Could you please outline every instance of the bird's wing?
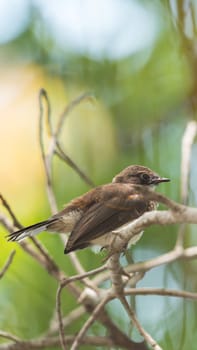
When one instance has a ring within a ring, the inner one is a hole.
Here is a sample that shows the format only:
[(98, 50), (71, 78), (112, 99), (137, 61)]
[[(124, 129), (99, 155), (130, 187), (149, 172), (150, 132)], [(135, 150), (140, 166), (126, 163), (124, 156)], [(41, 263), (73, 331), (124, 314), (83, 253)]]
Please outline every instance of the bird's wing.
[(108, 200), (105, 199), (95, 203), (85, 211), (80, 220), (78, 221), (70, 235), (65, 250), (65, 254), (72, 250), (79, 249), (89, 245), (89, 242), (101, 236), (106, 233), (116, 229), (124, 224), (137, 218), (141, 215), (146, 211), (148, 206), (148, 202), (144, 200), (143, 195), (134, 193), (125, 196), (117, 195), (113, 196)]

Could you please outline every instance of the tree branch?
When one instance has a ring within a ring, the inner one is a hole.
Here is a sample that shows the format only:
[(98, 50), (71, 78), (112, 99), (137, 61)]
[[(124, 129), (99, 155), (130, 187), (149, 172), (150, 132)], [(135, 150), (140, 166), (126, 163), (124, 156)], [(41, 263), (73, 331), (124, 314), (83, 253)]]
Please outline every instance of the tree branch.
[(12, 263), (15, 253), (15, 251), (12, 251), (9, 256), (3, 268), (1, 269), (0, 274), (0, 279), (2, 278), (7, 271), (9, 267)]

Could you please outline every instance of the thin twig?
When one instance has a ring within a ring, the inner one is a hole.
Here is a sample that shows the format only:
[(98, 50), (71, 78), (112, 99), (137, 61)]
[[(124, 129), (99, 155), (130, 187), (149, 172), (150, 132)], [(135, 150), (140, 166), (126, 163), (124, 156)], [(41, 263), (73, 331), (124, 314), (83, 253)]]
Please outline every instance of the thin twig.
[(10, 233), (14, 231), (14, 226), (12, 222), (2, 213), (0, 213), (0, 222), (5, 229)]
[(124, 295), (156, 295), (182, 298), (194, 300), (197, 300), (197, 293), (195, 293), (183, 290), (177, 290), (161, 288), (131, 288), (129, 289), (125, 289), (124, 291)]
[(55, 135), (56, 139), (58, 139), (62, 130), (65, 120), (74, 108), (79, 105), (82, 101), (89, 100), (93, 101), (94, 98), (93, 95), (88, 92), (87, 92), (80, 95), (76, 98), (70, 103), (68, 104), (61, 114), (56, 128)]
[(155, 267), (157, 267), (164, 264), (169, 264), (180, 259), (196, 259), (197, 257), (197, 246), (193, 247), (192, 247), (184, 249), (179, 249), (173, 250), (169, 252), (147, 261), (136, 263), (125, 268), (126, 273), (129, 273), (138, 271), (148, 271)]
[(111, 274), (112, 287), (113, 292), (119, 299), (132, 322), (134, 326), (138, 329), (139, 333), (143, 336), (145, 340), (153, 349), (158, 350), (162, 350), (161, 348), (153, 338), (142, 326), (137, 319), (135, 313), (130, 306), (125, 297), (124, 292), (124, 284), (121, 275), (122, 268), (121, 268), (119, 260), (119, 255), (121, 254), (115, 253), (109, 258), (108, 265), (109, 270), (110, 268)]
[(58, 266), (55, 262), (53, 258), (49, 255), (49, 253), (46, 249), (41, 243), (42, 242), (38, 241), (35, 237), (30, 237), (30, 239), (45, 259), (47, 265), (50, 270), (50, 271), (54, 271), (56, 274), (60, 274), (60, 270)]
[(63, 287), (64, 287), (68, 284), (74, 281), (81, 280), (87, 277), (89, 277), (99, 273), (105, 271), (107, 267), (108, 266), (104, 265), (100, 267), (83, 273), (81, 274), (72, 276), (61, 281)]
[[(192, 146), (194, 142), (196, 136), (197, 130), (197, 122), (193, 120), (188, 122), (182, 139), (181, 163), (181, 203), (185, 205), (189, 204), (188, 203), (189, 195), (189, 179), (191, 163), (191, 158)], [(186, 224), (182, 223), (179, 228), (176, 242), (175, 247), (175, 248), (183, 246)]]
[(106, 296), (106, 297), (102, 299), (98, 305), (96, 306), (88, 320), (86, 321), (81, 329), (78, 334), (77, 334), (73, 343), (70, 350), (77, 350), (80, 345), (86, 333), (91, 326), (95, 321), (96, 320), (99, 313), (101, 312), (105, 305), (111, 297), (110, 296)]
[[(62, 348), (62, 349), (66, 350), (66, 346), (64, 334), (64, 325), (61, 310), (61, 294), (64, 287), (70, 283), (74, 281), (80, 280), (98, 273), (99, 272), (104, 271), (105, 268), (106, 270), (106, 266), (103, 266), (103, 267), (84, 273), (80, 275), (73, 276), (69, 278), (62, 280), (58, 288), (56, 296), (56, 306), (57, 314), (59, 325), (59, 329), (60, 341)], [(95, 285), (91, 285), (91, 287), (93, 286)]]
[[(44, 164), (47, 182), (47, 189), (48, 197), (51, 209), (53, 214), (57, 212), (57, 205), (53, 189), (52, 182), (52, 162), (54, 154), (58, 154), (56, 148), (58, 148), (58, 152), (60, 152), (63, 159), (67, 164), (72, 165), (73, 169), (90, 185), (94, 185), (91, 181), (79, 168), (71, 159), (69, 159), (65, 153), (62, 149), (58, 139), (62, 126), (63, 128), (63, 123), (66, 117), (70, 112), (73, 108), (86, 98), (90, 97), (90, 95), (84, 94), (80, 96), (69, 104), (61, 115), (58, 124), (57, 128), (55, 132), (53, 132), (50, 117), (50, 105), (48, 97), (46, 91), (42, 89), (39, 96), (40, 111), (39, 134), (40, 145), (43, 163)], [(42, 102), (43, 96), (47, 106), (47, 121), (46, 125), (50, 139), (50, 141), (47, 153), (45, 152), (43, 139), (44, 137), (44, 125), (43, 127), (44, 110)], [(70, 256), (72, 263), (79, 269), (77, 270), (80, 274), (82, 267), (74, 252)], [(61, 234), (62, 241), (64, 238)], [(68, 158), (70, 161), (70, 163), (68, 162)]]
[(74, 281), (81, 280), (83, 281), (84, 285), (85, 285), (90, 288), (97, 292), (98, 290), (98, 289), (94, 283), (88, 278), (86, 278), (102, 272), (107, 269), (107, 265), (105, 263), (104, 265), (100, 267), (89, 271), (85, 271), (79, 263), (79, 261), (80, 260), (76, 259), (76, 254), (72, 252), (70, 255), (75, 255), (71, 257), (77, 272), (80, 274), (72, 276), (65, 280), (65, 281), (66, 282), (62, 281), (62, 285), (65, 286), (69, 283)]
[[(39, 141), (42, 159), (45, 170), (46, 177), (47, 183), (47, 190), (48, 198), (52, 213), (55, 214), (57, 211), (57, 205), (55, 196), (53, 190), (51, 175), (51, 169), (53, 156), (55, 151), (55, 147), (56, 147), (53, 135), (52, 126), (50, 120), (50, 106), (48, 97), (46, 91), (43, 89), (41, 89), (39, 95), (39, 106), (40, 110), (39, 123)], [(46, 115), (47, 113), (46, 122), (46, 129), (48, 134), (49, 140), (50, 140), (47, 155), (45, 151), (44, 140), (44, 110), (43, 99), (44, 99), (46, 106)]]
[[(158, 256), (158, 257), (141, 262), (136, 262), (138, 263), (131, 264), (124, 268), (124, 271), (128, 274), (139, 272), (145, 272), (150, 270), (161, 265), (170, 263), (176, 261), (183, 258), (187, 259), (191, 259), (196, 257), (197, 255), (197, 247), (193, 247), (196, 249), (186, 248), (188, 249), (174, 249), (164, 254)], [(103, 283), (110, 278), (110, 270), (108, 270), (93, 278), (93, 282), (98, 286)]]
[(74, 266), (76, 270), (79, 274), (83, 274), (86, 273), (86, 272), (83, 267), (78, 258), (77, 257), (77, 256), (75, 252), (71, 252), (69, 256), (71, 258), (73, 266)]
[[(64, 328), (68, 326), (69, 325), (70, 327), (72, 323), (76, 321), (83, 316), (86, 311), (84, 306), (82, 305), (79, 306), (71, 311), (64, 317), (62, 318), (63, 326)], [(59, 319), (58, 321), (56, 317), (56, 321), (54, 318), (51, 323), (48, 332), (47, 330), (47, 335), (50, 336), (55, 334), (53, 333), (57, 333), (59, 329)], [(57, 310), (56, 311), (57, 313)]]
[(14, 341), (15, 342), (19, 342), (22, 340), (20, 339), (16, 336), (8, 332), (7, 332), (0, 330), (0, 337), (10, 340)]
[(191, 16), (191, 20), (193, 32), (194, 37), (196, 36), (197, 32), (197, 27), (196, 16), (194, 4), (191, 0), (189, 3), (189, 4)]
[(55, 153), (58, 157), (69, 165), (80, 177), (87, 185), (91, 187), (95, 187), (95, 185), (94, 183), (87, 174), (85, 174), (73, 160), (64, 152), (58, 140), (56, 140), (56, 144), (57, 148), (55, 152)]
[(2, 278), (7, 271), (9, 267), (12, 263), (15, 253), (16, 253), (14, 249), (10, 254), (5, 264), (0, 272), (0, 279)]
[[(60, 279), (62, 275), (58, 267), (54, 261), (50, 256), (47, 251), (42, 245), (35, 237), (31, 237), (30, 239), (36, 247), (41, 254), (41, 255), (36, 253), (30, 246), (27, 242), (22, 241), (20, 244), (22, 248), (43, 265), (44, 265), (46, 269), (49, 273), (53, 274), (55, 273)], [(9, 232), (13, 232), (15, 227), (21, 228), (22, 226), (18, 221), (11, 207), (6, 200), (1, 194), (0, 196), (3, 205), (7, 210), (13, 221), (13, 226), (11, 223), (6, 217), (4, 214), (1, 214), (0, 220), (4, 226)]]
[(121, 295), (119, 298), (126, 311), (128, 315), (131, 319), (133, 323), (139, 332), (149, 345), (155, 350), (162, 350), (162, 349), (159, 345), (153, 338), (142, 326), (138, 320), (134, 312), (128, 303), (125, 297), (126, 296)]
[(23, 227), (20, 223), (18, 219), (17, 220), (16, 216), (12, 210), (10, 206), (6, 200), (3, 196), (4, 195), (0, 194), (0, 199), (2, 202), (2, 204), (8, 212), (13, 221), (13, 225), (19, 229), (21, 229)]
[(55, 153), (58, 157), (67, 163), (71, 168), (75, 170), (78, 175), (91, 187), (95, 186), (93, 182), (79, 167), (63, 150), (59, 140), (60, 133), (63, 127), (66, 118), (74, 108), (78, 105), (83, 101), (93, 99), (92, 95), (88, 93), (85, 93), (79, 96), (75, 99), (69, 104), (68, 104), (64, 110), (61, 114), (55, 132), (52, 128), (51, 117), (51, 111), (50, 102), (47, 93), (44, 89), (41, 89), (39, 97), (40, 107), (40, 124), (39, 128), (40, 132), (40, 144), (43, 158), (46, 157), (44, 150), (43, 135), (43, 121), (44, 109), (42, 101), (43, 97), (46, 103), (46, 127), (48, 131), (48, 134), (51, 139), (51, 146), (49, 150), (48, 149), (48, 154), (51, 154), (51, 157), (49, 157), (48, 162), (47, 171), (51, 165), (50, 161)]
[(39, 92), (39, 99), (40, 109), (41, 115), (44, 115), (44, 106), (42, 102), (43, 99), (45, 101), (46, 111), (46, 126), (48, 130), (48, 134), (51, 136), (53, 133), (52, 123), (51, 116), (51, 108), (50, 101), (48, 97), (47, 91), (43, 88), (41, 88)]
[[(52, 128), (51, 118), (50, 117), (51, 113), (50, 102), (47, 93), (44, 89), (40, 89), (39, 99), (40, 109), (39, 136), (41, 152), (43, 161), (45, 168), (47, 180), (47, 190), (52, 210), (53, 214), (57, 211), (57, 207), (54, 194), (52, 190), (51, 171), (51, 166), (53, 155), (55, 154), (57, 155), (78, 173), (78, 174), (89, 186), (94, 187), (94, 183), (77, 165), (63, 150), (58, 139), (60, 135), (61, 130), (62, 130), (65, 119), (74, 108), (83, 101), (89, 99), (89, 100), (93, 98), (89, 93), (86, 93), (81, 95), (75, 99), (69, 104), (66, 107), (60, 116), (55, 132)], [(44, 107), (42, 101), (43, 97), (47, 105), (46, 106), (47, 121), (46, 125), (50, 139), (51, 139), (50, 146), (48, 150), (47, 156), (44, 150), (43, 133), (43, 125)]]
[[(52, 181), (52, 165), (53, 157), (56, 151), (57, 143), (58, 133), (54, 134), (52, 127), (51, 118), (50, 120), (51, 111), (49, 99), (46, 91), (42, 90), (41, 89), (39, 97), (40, 108), (39, 129), (39, 137), (41, 153), (46, 175), (46, 183), (48, 198), (50, 204), (51, 210), (53, 214), (57, 212), (57, 204), (53, 188)], [(46, 103), (46, 130), (47, 128), (49, 138), (50, 138), (47, 152), (45, 151), (44, 142), (44, 107), (42, 101), (43, 97)], [(59, 276), (59, 272), (55, 263), (53, 263), (52, 259), (47, 257), (47, 262), (51, 268), (56, 270)], [(62, 340), (63, 347), (65, 347), (64, 340)], [(56, 311), (53, 316), (56, 317)], [(64, 238), (61, 236), (62, 242)], [(60, 326), (61, 327), (61, 322), (59, 322)], [(74, 260), (74, 257), (70, 258)], [(61, 333), (61, 328), (60, 329), (60, 335)], [(37, 245), (37, 246), (39, 250), (39, 246)], [(52, 265), (51, 263), (52, 260)]]
[[(30, 245), (26, 242), (21, 242), (20, 244), (22, 248), (43, 265), (44, 265), (48, 272), (52, 273), (53, 275), (54, 271), (55, 271), (58, 276), (60, 273), (59, 269), (55, 263), (51, 258), (46, 250), (38, 241), (36, 238), (32, 237), (31, 239), (34, 244), (37, 248), (41, 254), (41, 255), (35, 252)], [(11, 207), (6, 200), (1, 194), (0, 196), (3, 205), (7, 210), (13, 221), (13, 225), (4, 214), (1, 214), (0, 219), (1, 222), (4, 226), (9, 232), (13, 232), (15, 227), (19, 228), (23, 227), (22, 226), (17, 219)]]
[(191, 159), (192, 146), (194, 142), (196, 136), (197, 130), (197, 122), (193, 120), (188, 122), (182, 139), (182, 147), (181, 168), (181, 203), (187, 205), (188, 203), (188, 195), (190, 167)]
[[(35, 339), (25, 340), (18, 340), (18, 337), (13, 344), (14, 338), (9, 340), (13, 340), (13, 341), (8, 343), (0, 344), (0, 350), (41, 350), (45, 349), (50, 350), (48, 349), (56, 347), (55, 348), (60, 346), (59, 338), (55, 336), (56, 337), (44, 337)], [(114, 342), (113, 338), (112, 338), (105, 336), (106, 337), (98, 336), (88, 336), (83, 338), (82, 343), (85, 346), (99, 347), (106, 348), (116, 346)], [(66, 336), (66, 341), (69, 345), (73, 343), (75, 336), (71, 335), (73, 336)], [(0, 336), (4, 334), (5, 333), (5, 339), (6, 337), (6, 332), (2, 332), (0, 330)], [(124, 347), (122, 348), (128, 349), (130, 348)], [(9, 338), (9, 333), (7, 333), (7, 334)]]
[(64, 333), (64, 327), (62, 315), (61, 306), (61, 292), (63, 288), (63, 286), (64, 285), (60, 284), (57, 291), (56, 298), (56, 308), (58, 319), (59, 329), (60, 343), (63, 350), (66, 350), (66, 343)]
[[(51, 261), (51, 257), (49, 255), (46, 260), (46, 255), (47, 251), (45, 249), (44, 252), (41, 248), (41, 245), (39, 244), (37, 240), (36, 241), (36, 245), (38, 249), (38, 243), (39, 245), (39, 253), (33, 249), (31, 245), (26, 241), (25, 240), (20, 242), (20, 245), (24, 251), (30, 255), (32, 257), (50, 274), (59, 282), (63, 281), (62, 280), (62, 279), (66, 279), (67, 277), (63, 271), (58, 268), (55, 262)], [(13, 226), (11, 222), (6, 218), (4, 214), (1, 214), (1, 216), (0, 220), (4, 226), (9, 232), (13, 232), (14, 227)], [(72, 294), (76, 296), (77, 299), (80, 295), (82, 291), (76, 286), (73, 285), (75, 284), (70, 283), (69, 288)]]

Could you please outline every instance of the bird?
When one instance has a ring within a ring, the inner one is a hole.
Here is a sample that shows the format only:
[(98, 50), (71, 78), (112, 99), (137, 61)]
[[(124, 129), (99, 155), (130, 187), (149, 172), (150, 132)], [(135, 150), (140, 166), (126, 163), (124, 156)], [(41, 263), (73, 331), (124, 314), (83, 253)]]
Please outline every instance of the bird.
[[(111, 245), (114, 237), (114, 231), (131, 222), (139, 217), (147, 211), (155, 210), (158, 204), (147, 197), (144, 190), (154, 191), (156, 186), (163, 182), (169, 182), (170, 178), (161, 177), (156, 173), (147, 167), (139, 165), (130, 165), (124, 169), (114, 177), (111, 183), (98, 186), (90, 190), (84, 194), (72, 200), (66, 205), (64, 209), (60, 211), (46, 220), (42, 221), (21, 229), (8, 235), (8, 241), (20, 241), (27, 237), (31, 237), (43, 231), (62, 233), (70, 233), (64, 251), (65, 254), (94, 245), (98, 245), (107, 248)], [(137, 236), (133, 237), (133, 244), (139, 239), (142, 233)]]

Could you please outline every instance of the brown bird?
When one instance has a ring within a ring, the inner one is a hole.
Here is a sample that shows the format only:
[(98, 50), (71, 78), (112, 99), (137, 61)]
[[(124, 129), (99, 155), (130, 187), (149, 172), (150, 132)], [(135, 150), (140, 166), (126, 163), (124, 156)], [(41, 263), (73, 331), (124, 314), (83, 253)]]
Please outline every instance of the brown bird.
[[(162, 182), (166, 182), (171, 181), (167, 178), (163, 178), (145, 166), (133, 165), (126, 168), (113, 178), (112, 183), (96, 187), (83, 195), (74, 199), (61, 211), (44, 221), (32, 225), (12, 233), (8, 237), (8, 241), (19, 241), (29, 236), (33, 236), (43, 231), (48, 231), (62, 233), (67, 233), (71, 232), (64, 251), (65, 254), (95, 244), (105, 248), (110, 245), (114, 236), (113, 231), (141, 216), (144, 212), (156, 209), (158, 203), (148, 200), (142, 189), (146, 188), (154, 191), (155, 186)], [(132, 243), (134, 243), (140, 238), (141, 234), (135, 236)]]

